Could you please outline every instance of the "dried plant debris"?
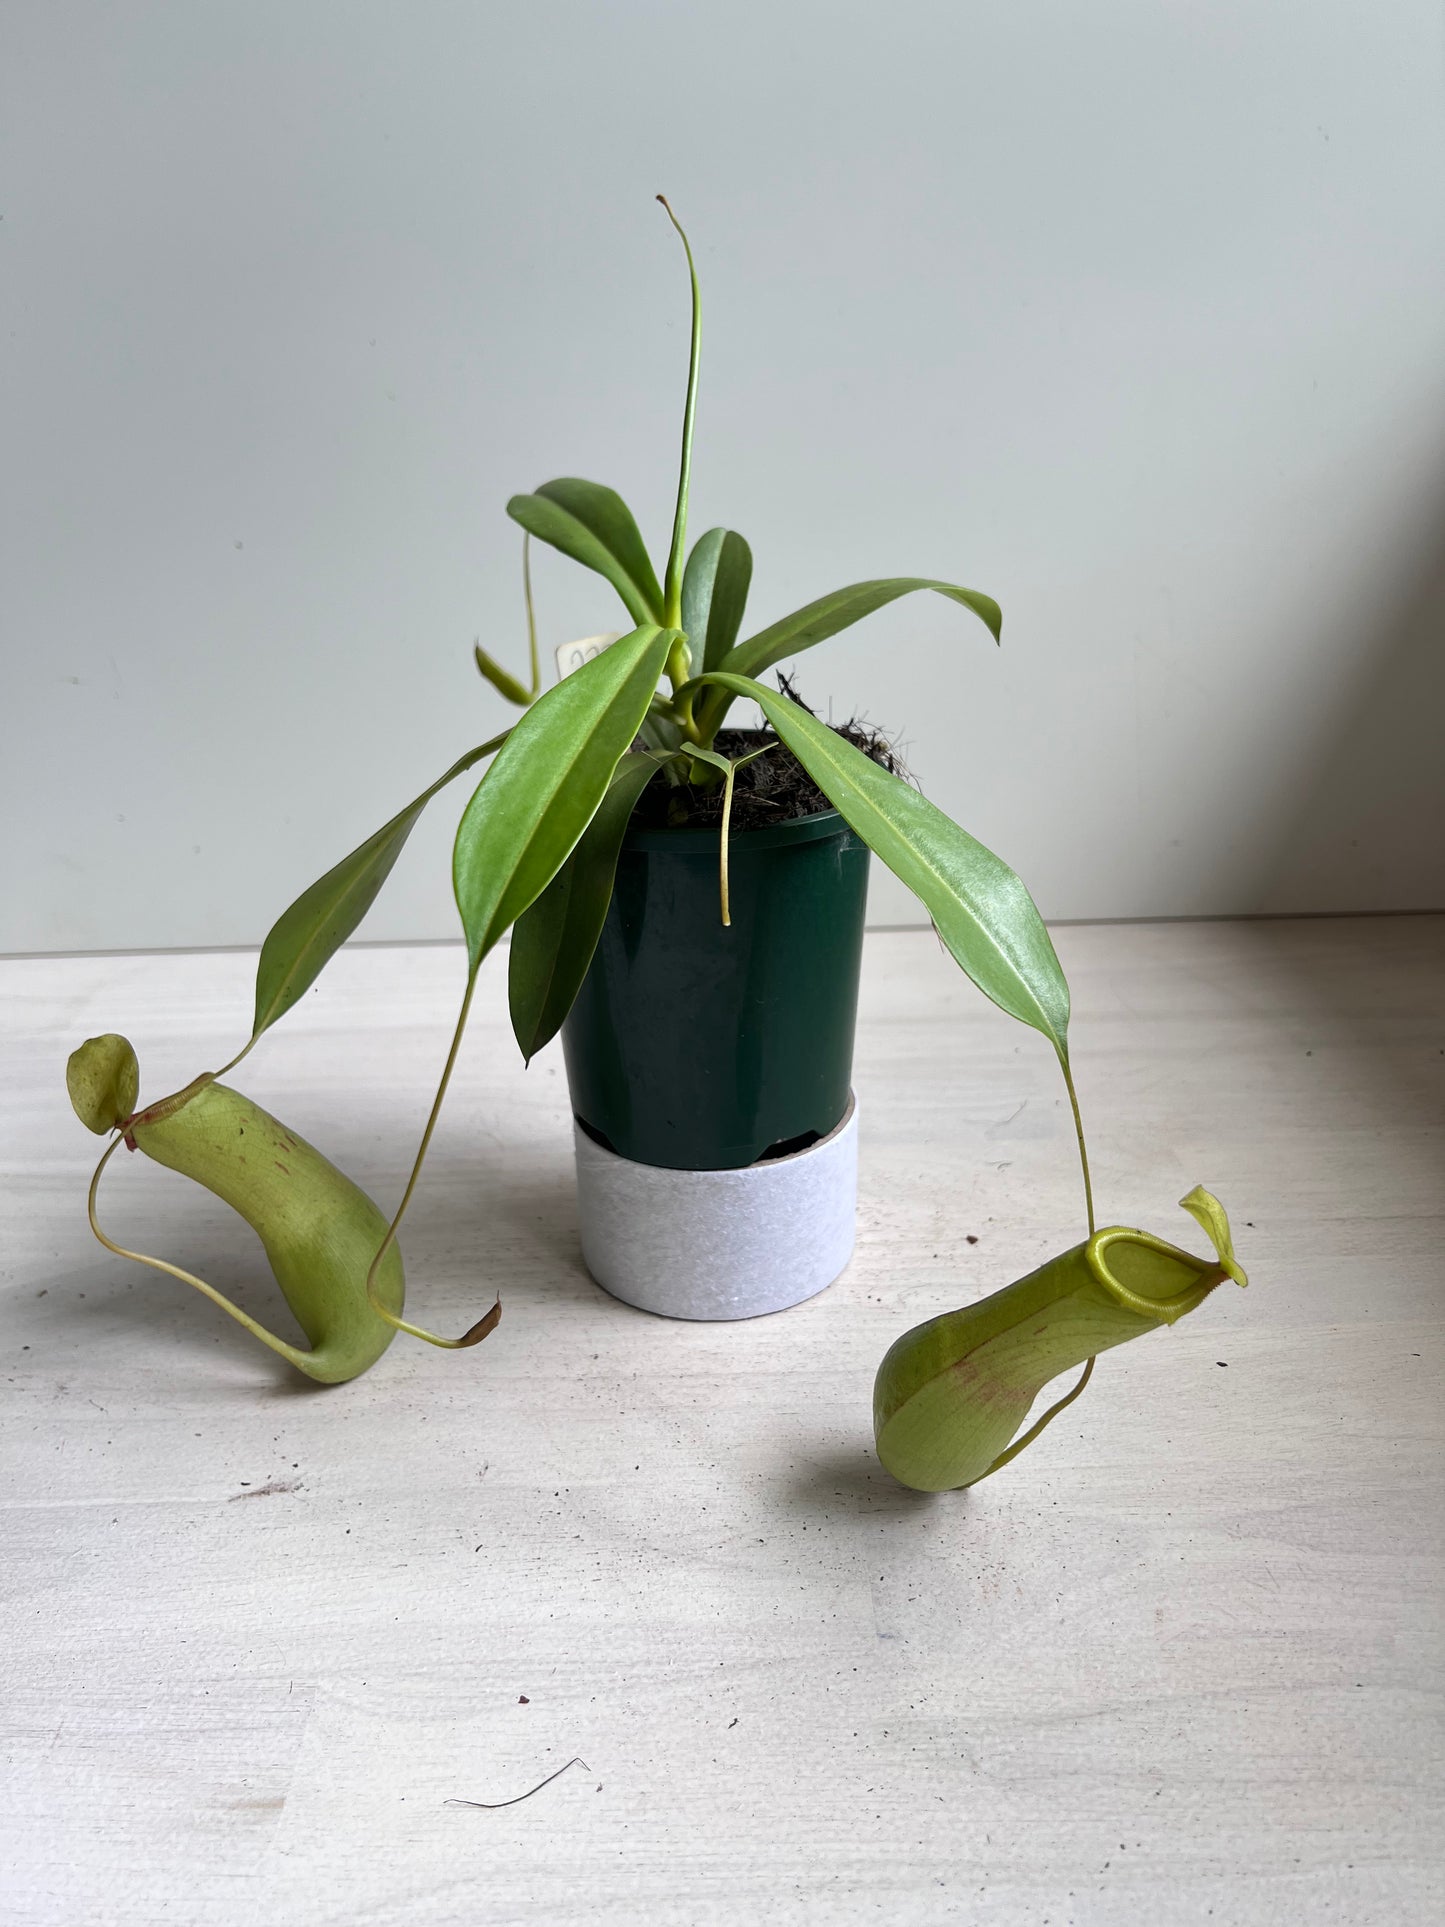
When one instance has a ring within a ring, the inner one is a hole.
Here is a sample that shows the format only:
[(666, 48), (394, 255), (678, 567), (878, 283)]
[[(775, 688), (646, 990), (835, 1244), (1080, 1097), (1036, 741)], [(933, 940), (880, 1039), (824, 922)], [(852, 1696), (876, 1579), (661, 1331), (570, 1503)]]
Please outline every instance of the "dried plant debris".
[(485, 1810), (500, 1810), (528, 1799), (550, 1784), (573, 1766), (580, 1766), (590, 1773), (590, 1769), (580, 1756), (574, 1756), (550, 1775), (523, 1793), (501, 1802), (490, 1803), (452, 1798), (444, 1802), (445, 1806)]

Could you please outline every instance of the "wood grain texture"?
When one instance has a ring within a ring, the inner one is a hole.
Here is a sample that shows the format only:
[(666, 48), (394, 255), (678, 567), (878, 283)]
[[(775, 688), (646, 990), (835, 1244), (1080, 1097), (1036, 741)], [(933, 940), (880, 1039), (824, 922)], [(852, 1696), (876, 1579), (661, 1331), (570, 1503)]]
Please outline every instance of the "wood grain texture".
[[(402, 1341), (358, 1384), (327, 1391), (302, 1384), (193, 1293), (110, 1257), (88, 1238), (82, 1197), (94, 1150), (65, 1103), (63, 1057), (87, 1033), (127, 1031), (154, 1095), (228, 1056), (246, 1030), (252, 957), (204, 955), (4, 963), (3, 1698), (2, 1912), (9, 1923), (430, 1927), (779, 1923), (1422, 1923), (1440, 1918), (1442, 1879), (1441, 1427), (1445, 918), (1061, 929), (1102, 1216), (1198, 1243), (1175, 1200), (1199, 1180), (1226, 1199), (1254, 1286), (1102, 1361), (1087, 1395), (1005, 1473), (969, 1494), (924, 1499), (893, 1486), (870, 1452), (870, 1380), (885, 1347), (905, 1326), (1002, 1284), (1080, 1235), (1068, 1114), (1046, 1046), (985, 1006), (924, 932), (869, 937), (857, 1077), (863, 1116), (860, 1249), (844, 1280), (811, 1304), (742, 1326), (679, 1326), (626, 1309), (590, 1284), (576, 1254), (565, 1087), (555, 1046), (524, 1072), (507, 1035), (502, 959), (494, 959), (405, 1244), (414, 1315), (458, 1331), (502, 1291), (503, 1323), (480, 1351), (450, 1356)], [(236, 1078), (389, 1205), (398, 1195), (463, 985), (459, 949), (348, 951)], [(250, 1235), (204, 1194), (138, 1159), (123, 1160), (102, 1200), (111, 1232), (198, 1269), (272, 1317), (278, 1304)], [(503, 1813), (445, 1807), (518, 1794), (576, 1753), (589, 1763)]]

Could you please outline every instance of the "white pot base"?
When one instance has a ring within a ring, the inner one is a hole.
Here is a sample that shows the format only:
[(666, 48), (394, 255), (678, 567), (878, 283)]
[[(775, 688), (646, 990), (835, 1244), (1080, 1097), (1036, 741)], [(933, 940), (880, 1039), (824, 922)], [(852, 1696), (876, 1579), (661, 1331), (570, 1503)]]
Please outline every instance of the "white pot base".
[(580, 1229), (584, 1261), (596, 1282), (624, 1303), (665, 1317), (710, 1321), (748, 1318), (785, 1309), (825, 1290), (845, 1269), (854, 1248), (857, 1180), (857, 1106), (853, 1098), (835, 1131), (802, 1151), (734, 1170), (675, 1170), (632, 1162), (601, 1146), (574, 1124)]

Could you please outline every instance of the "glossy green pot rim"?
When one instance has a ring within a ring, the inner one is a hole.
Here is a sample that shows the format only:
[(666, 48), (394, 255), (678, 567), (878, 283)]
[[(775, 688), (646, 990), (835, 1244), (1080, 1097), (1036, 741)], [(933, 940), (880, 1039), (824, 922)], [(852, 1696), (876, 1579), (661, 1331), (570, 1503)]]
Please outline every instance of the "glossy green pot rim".
[[(746, 829), (731, 829), (729, 841), (734, 852), (744, 845), (749, 850), (763, 850), (794, 843), (804, 843), (840, 835), (850, 837), (854, 834), (839, 812), (831, 809), (776, 824)], [(707, 855), (716, 858), (720, 838), (718, 826), (670, 828), (629, 828), (624, 839), (623, 849), (690, 855)]]

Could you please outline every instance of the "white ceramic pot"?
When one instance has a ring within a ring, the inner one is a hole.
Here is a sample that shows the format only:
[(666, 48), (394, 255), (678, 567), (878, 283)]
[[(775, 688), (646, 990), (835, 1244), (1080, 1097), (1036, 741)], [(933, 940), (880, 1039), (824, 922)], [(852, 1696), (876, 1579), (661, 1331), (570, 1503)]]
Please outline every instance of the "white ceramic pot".
[(817, 1294), (841, 1275), (853, 1252), (855, 1234), (857, 1175), (857, 1106), (851, 1096), (845, 1116), (827, 1137), (800, 1151), (733, 1170), (678, 1170), (637, 1163), (604, 1148), (577, 1126), (575, 1132), (579, 1219), (584, 1260), (594, 1279), (613, 1296), (639, 1309), (674, 1318), (711, 1321), (747, 1318), (785, 1309)]

